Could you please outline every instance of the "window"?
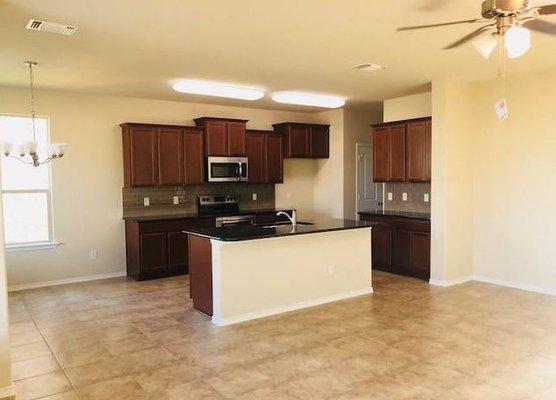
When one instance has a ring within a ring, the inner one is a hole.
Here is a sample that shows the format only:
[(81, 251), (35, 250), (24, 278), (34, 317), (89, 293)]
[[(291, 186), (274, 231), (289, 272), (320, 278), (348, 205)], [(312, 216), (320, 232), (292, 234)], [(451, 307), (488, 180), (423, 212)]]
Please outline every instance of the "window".
[[(53, 242), (51, 204), (50, 169), (49, 163), (38, 167), (27, 165), (16, 159), (6, 157), (2, 155), (1, 162), (2, 195), (5, 243), (8, 247), (39, 246)], [(32, 121), (31, 117), (11, 116), (0, 116), (0, 139), (4, 141), (21, 142), (33, 140), (32, 127)], [(36, 128), (37, 154), (45, 154), (48, 150), (48, 120), (44, 118), (35, 118)]]

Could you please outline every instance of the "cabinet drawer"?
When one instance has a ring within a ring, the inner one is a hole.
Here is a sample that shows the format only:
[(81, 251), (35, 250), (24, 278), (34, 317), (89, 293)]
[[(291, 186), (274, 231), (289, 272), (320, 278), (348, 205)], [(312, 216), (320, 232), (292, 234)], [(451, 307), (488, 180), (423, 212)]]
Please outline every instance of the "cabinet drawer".
[(141, 234), (146, 233), (171, 232), (178, 232), (189, 227), (214, 227), (215, 221), (213, 217), (208, 217), (204, 218), (194, 218), (161, 220), (140, 222), (139, 225), (139, 231)]
[(430, 221), (426, 220), (408, 218), (391, 216), (376, 215), (362, 214), (361, 217), (362, 220), (370, 221), (380, 226), (386, 226), (390, 227), (394, 229), (430, 233)]

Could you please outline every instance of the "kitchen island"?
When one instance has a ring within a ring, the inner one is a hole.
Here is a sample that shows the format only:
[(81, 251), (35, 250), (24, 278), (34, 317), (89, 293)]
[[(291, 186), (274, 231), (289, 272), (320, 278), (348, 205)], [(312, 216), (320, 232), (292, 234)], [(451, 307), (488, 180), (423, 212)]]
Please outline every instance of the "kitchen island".
[(317, 219), (311, 223), (285, 224), (262, 226), (241, 225), (222, 228), (194, 228), (183, 230), (188, 235), (190, 279), (190, 287), (194, 308), (212, 317), (212, 322), (219, 326), (227, 325), (312, 306), (372, 293), (371, 274), (371, 226), (370, 222), (335, 219)]

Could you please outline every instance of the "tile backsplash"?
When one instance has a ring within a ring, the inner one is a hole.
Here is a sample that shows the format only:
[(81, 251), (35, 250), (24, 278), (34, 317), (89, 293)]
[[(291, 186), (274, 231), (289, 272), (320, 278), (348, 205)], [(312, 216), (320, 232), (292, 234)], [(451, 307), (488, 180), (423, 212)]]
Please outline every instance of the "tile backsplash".
[[(430, 213), (430, 207), (432, 199), (430, 198), (431, 183), (411, 183), (393, 182), (391, 183), (386, 183), (384, 190), (384, 206), (386, 210), (417, 212)], [(429, 197), (429, 201), (425, 203), (424, 198), (427, 193)], [(407, 193), (407, 200), (403, 201), (403, 194)], [(388, 197), (389, 192), (393, 195), (391, 202)]]
[[(214, 184), (194, 185), (171, 187), (165, 187), (123, 188), (123, 209), (124, 215), (131, 212), (136, 213), (142, 210), (151, 212), (155, 209), (175, 210), (186, 213), (193, 213), (197, 212), (197, 196), (202, 195), (220, 195), (218, 194), (231, 195), (237, 197), (241, 209), (250, 210), (270, 208), (275, 208), (275, 189), (273, 184), (245, 184), (226, 183), (222, 184)], [(146, 207), (143, 205), (145, 197), (149, 198), (150, 206)], [(179, 200), (179, 205), (173, 205), (173, 199), (176, 195)], [(257, 193), (257, 200), (253, 200), (253, 193)]]

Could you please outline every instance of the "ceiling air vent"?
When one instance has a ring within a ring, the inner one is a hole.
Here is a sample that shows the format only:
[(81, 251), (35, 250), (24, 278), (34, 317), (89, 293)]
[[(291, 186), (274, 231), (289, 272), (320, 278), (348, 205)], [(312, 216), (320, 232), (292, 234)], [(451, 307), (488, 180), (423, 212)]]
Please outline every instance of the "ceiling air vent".
[(75, 26), (70, 25), (37, 20), (32, 19), (27, 23), (26, 29), (38, 31), (45, 32), (60, 34), (68, 36), (74, 36), (78, 32), (79, 28)]
[(382, 70), (387, 68), (388, 67), (379, 64), (371, 63), (363, 63), (365, 64), (360, 64), (353, 67), (355, 69), (367, 72), (372, 72)]

